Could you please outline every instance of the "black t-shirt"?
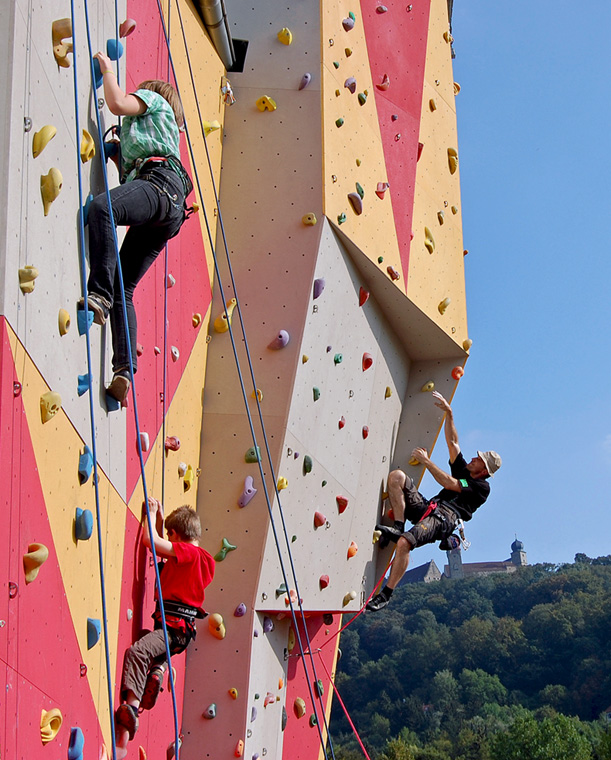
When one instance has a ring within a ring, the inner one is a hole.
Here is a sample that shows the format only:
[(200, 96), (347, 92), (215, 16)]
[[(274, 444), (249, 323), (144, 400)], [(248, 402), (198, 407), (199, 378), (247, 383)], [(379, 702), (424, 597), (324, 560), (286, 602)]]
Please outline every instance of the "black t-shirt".
[(467, 463), (463, 455), (459, 453), (453, 463), (450, 463), (451, 474), (458, 480), (461, 486), (460, 493), (445, 488), (433, 499), (443, 501), (450, 505), (460, 516), (465, 521), (470, 520), (473, 514), (486, 500), (490, 492), (490, 486), (487, 478), (473, 479), (467, 469)]

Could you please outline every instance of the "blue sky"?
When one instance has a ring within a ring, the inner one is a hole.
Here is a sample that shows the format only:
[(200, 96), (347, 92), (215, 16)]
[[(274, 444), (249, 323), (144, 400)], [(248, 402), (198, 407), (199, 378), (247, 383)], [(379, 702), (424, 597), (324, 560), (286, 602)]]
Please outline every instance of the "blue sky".
[[(473, 348), (453, 403), (462, 450), (469, 455), (477, 448), (497, 448), (505, 464), (493, 481), (491, 498), (467, 527), (471, 546), (463, 561), (506, 560), (515, 534), (524, 542), (529, 562), (571, 562), (578, 551), (594, 556), (611, 554), (609, 479), (611, 475), (611, 349), (611, 246), (609, 242), (611, 153), (610, 45), (611, 5), (607, 0), (587, 0), (581, 3), (548, 0), (501, 2), (486, 0), (454, 0), (455, 80), (462, 85), (457, 104), (464, 241), (469, 325)], [(431, 558), (442, 566), (446, 555), (435, 548), (421, 548), (412, 557), (412, 568)], [(446, 448), (441, 437), (432, 456), (439, 465), (446, 461)], [(420, 487), (426, 496), (435, 494), (437, 486), (427, 476)]]

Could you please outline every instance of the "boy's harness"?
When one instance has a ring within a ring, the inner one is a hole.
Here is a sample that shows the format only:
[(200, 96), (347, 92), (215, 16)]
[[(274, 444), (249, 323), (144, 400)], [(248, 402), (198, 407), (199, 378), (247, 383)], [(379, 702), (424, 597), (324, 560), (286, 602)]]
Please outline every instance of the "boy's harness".
[[(172, 600), (163, 600), (163, 607), (165, 614), (185, 621), (185, 632), (187, 635), (187, 644), (192, 640), (196, 638), (196, 630), (195, 623), (196, 619), (203, 619), (209, 614), (200, 608), (196, 608), (186, 604)], [(161, 619), (160, 612), (159, 601), (157, 601), (156, 608), (153, 617), (157, 620)]]

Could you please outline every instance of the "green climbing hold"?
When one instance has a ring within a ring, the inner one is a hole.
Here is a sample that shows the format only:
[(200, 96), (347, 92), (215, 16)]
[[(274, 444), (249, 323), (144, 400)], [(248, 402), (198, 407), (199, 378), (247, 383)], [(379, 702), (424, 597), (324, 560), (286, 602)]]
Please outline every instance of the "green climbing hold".
[(287, 593), (287, 588), (285, 583), (283, 583), (275, 590), (276, 598), (277, 598), (282, 595)]
[(317, 387), (313, 387), (313, 397), (314, 401), (317, 401), (320, 397), (320, 389)]
[(321, 487), (325, 487), (327, 485), (327, 481), (325, 480), (323, 480), (321, 485), (323, 486)]
[(322, 697), (324, 694), (324, 687), (323, 683), (321, 679), (318, 679), (315, 684), (315, 688), (316, 694), (318, 697)]
[(353, 21), (356, 21), (356, 17), (354, 13), (351, 10), (348, 15)]
[(367, 100), (367, 95), (364, 93), (358, 93), (358, 101), (361, 106), (365, 104)]
[(303, 470), (304, 474), (310, 473), (312, 470), (312, 466), (313, 464), (312, 459), (309, 455), (305, 455), (304, 458), (303, 466)]
[(378, 263), (380, 263), (380, 265), (383, 261), (384, 260), (382, 256), (379, 256), (378, 259)]
[(336, 128), (337, 127), (342, 127), (344, 123), (344, 119), (341, 117), (335, 121)]
[(364, 197), (364, 190), (362, 186), (357, 182), (356, 185), (356, 190), (361, 199), (365, 198)]
[(346, 221), (346, 217), (345, 213), (342, 213), (338, 215), (337, 220), (338, 220), (338, 224), (342, 224)]
[(333, 61), (333, 64), (336, 69), (338, 69), (340, 65), (339, 61)]
[(334, 357), (334, 361), (335, 365), (336, 365), (342, 362), (343, 358), (343, 356), (341, 353), (337, 353)]
[(222, 547), (218, 553), (214, 557), (215, 561), (219, 562), (223, 561), (228, 553), (237, 549), (237, 545), (232, 545), (226, 538), (222, 538)]
[(309, 719), (309, 723), (310, 727), (313, 727), (317, 725), (317, 722), (316, 715), (312, 713)]
[(291, 539), (291, 543), (293, 543), (297, 540), (297, 536), (295, 535), (293, 535)]
[(260, 447), (250, 447), (245, 454), (245, 463), (256, 463), (260, 461), (261, 456)]

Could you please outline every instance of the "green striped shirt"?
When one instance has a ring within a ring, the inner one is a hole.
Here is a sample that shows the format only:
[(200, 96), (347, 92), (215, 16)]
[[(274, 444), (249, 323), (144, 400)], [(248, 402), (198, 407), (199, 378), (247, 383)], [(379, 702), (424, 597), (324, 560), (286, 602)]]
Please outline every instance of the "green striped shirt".
[(140, 89), (132, 93), (144, 102), (147, 110), (142, 114), (124, 117), (122, 122), (120, 139), (122, 156), (123, 170), (125, 181), (132, 181), (136, 176), (135, 162), (139, 159), (144, 159), (154, 156), (171, 156), (179, 159), (179, 131), (172, 108), (162, 96), (155, 92), (144, 89)]

